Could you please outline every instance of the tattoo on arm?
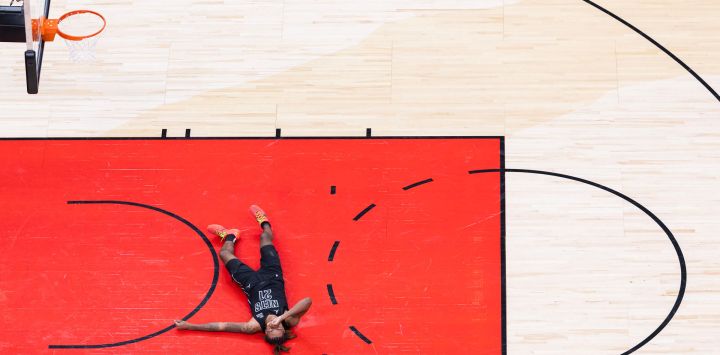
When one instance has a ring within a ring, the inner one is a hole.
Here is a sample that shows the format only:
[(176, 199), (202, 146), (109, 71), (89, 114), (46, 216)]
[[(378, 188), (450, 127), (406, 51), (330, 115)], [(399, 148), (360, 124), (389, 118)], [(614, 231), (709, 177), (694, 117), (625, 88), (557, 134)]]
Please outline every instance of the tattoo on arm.
[(255, 326), (249, 322), (211, 322), (213, 323), (195, 324), (191, 325), (189, 329), (192, 330), (206, 331), (223, 332), (231, 332), (251, 334), (258, 331), (257, 326)]
[(235, 323), (225, 323), (226, 327), (225, 331), (232, 332), (236, 332), (240, 333), (251, 334), (259, 331), (259, 325), (254, 324), (250, 322), (239, 322)]

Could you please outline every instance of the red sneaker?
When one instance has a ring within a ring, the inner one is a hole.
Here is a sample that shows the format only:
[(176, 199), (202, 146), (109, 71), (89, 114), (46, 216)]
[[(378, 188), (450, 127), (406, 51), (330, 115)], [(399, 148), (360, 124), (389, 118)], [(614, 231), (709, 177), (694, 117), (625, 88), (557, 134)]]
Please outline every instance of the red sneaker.
[(224, 242), (227, 235), (234, 235), (237, 239), (239, 235), (239, 230), (237, 229), (227, 229), (221, 225), (217, 224), (212, 224), (207, 227), (208, 231), (220, 237), (221, 241)]
[(250, 211), (262, 228), (262, 223), (268, 223), (269, 225), (269, 220), (266, 214), (265, 213), (259, 206), (255, 205), (251, 205), (250, 207)]

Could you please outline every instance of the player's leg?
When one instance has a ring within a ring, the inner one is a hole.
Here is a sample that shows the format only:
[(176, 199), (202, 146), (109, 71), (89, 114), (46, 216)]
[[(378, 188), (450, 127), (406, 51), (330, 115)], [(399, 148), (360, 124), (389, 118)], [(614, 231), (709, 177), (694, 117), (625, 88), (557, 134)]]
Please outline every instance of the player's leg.
[(251, 212), (262, 229), (262, 233), (260, 237), (260, 248), (268, 245), (272, 245), (273, 235), (272, 229), (267, 216), (265, 212), (261, 208), (256, 205), (250, 206), (250, 212)]
[(271, 225), (267, 216), (264, 211), (254, 204), (250, 209), (250, 210), (262, 228), (262, 233), (260, 237), (261, 267), (258, 273), (273, 275), (273, 277), (282, 277), (282, 272), (279, 255), (273, 244), (273, 239), (274, 237)]
[(220, 237), (223, 242), (219, 255), (231, 276), (233, 280), (241, 286), (245, 291), (245, 287), (249, 287), (252, 279), (256, 272), (237, 258), (234, 252), (235, 244), (238, 240), (237, 236), (240, 232), (236, 229), (227, 229), (219, 225), (208, 225), (208, 230), (212, 233)]
[(232, 240), (226, 240), (223, 244), (220, 250), (219, 255), (224, 264), (227, 264), (230, 260), (237, 259), (237, 258), (234, 252), (235, 246), (235, 241), (238, 239), (236, 238)]
[(263, 246), (273, 245), (273, 234), (272, 229), (269, 223), (265, 223), (263, 226), (263, 230), (261, 235), (260, 238), (260, 248), (265, 247)]

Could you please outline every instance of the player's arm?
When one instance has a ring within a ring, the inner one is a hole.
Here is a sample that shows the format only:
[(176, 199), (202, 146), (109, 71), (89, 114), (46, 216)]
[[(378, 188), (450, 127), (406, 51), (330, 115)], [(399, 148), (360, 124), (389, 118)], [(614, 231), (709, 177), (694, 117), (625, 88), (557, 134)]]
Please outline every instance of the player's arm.
[(297, 303), (288, 311), (279, 317), (273, 320), (276, 324), (284, 320), (290, 327), (294, 327), (299, 323), (300, 319), (310, 308), (312, 304), (312, 301), (310, 297), (306, 297)]
[(174, 321), (177, 328), (183, 330), (211, 331), (220, 332), (230, 332), (252, 334), (261, 331), (261, 328), (258, 322), (253, 319), (247, 322), (216, 322), (199, 324), (195, 324), (180, 320), (176, 320)]

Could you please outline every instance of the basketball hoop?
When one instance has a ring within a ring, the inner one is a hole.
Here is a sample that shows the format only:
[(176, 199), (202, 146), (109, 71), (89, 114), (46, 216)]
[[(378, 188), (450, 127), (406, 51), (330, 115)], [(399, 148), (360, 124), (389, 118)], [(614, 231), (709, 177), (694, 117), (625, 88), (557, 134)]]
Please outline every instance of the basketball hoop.
[[(58, 35), (63, 38), (69, 50), (70, 58), (73, 61), (86, 61), (95, 59), (95, 47), (99, 38), (99, 34), (103, 32), (107, 24), (105, 19), (100, 13), (89, 10), (73, 10), (61, 16), (57, 19), (49, 19), (41, 18), (37, 20), (33, 19), (33, 36), (35, 40), (39, 40), (41, 36), (44, 41), (53, 41), (56, 35)], [(72, 30), (73, 34), (67, 33)]]

